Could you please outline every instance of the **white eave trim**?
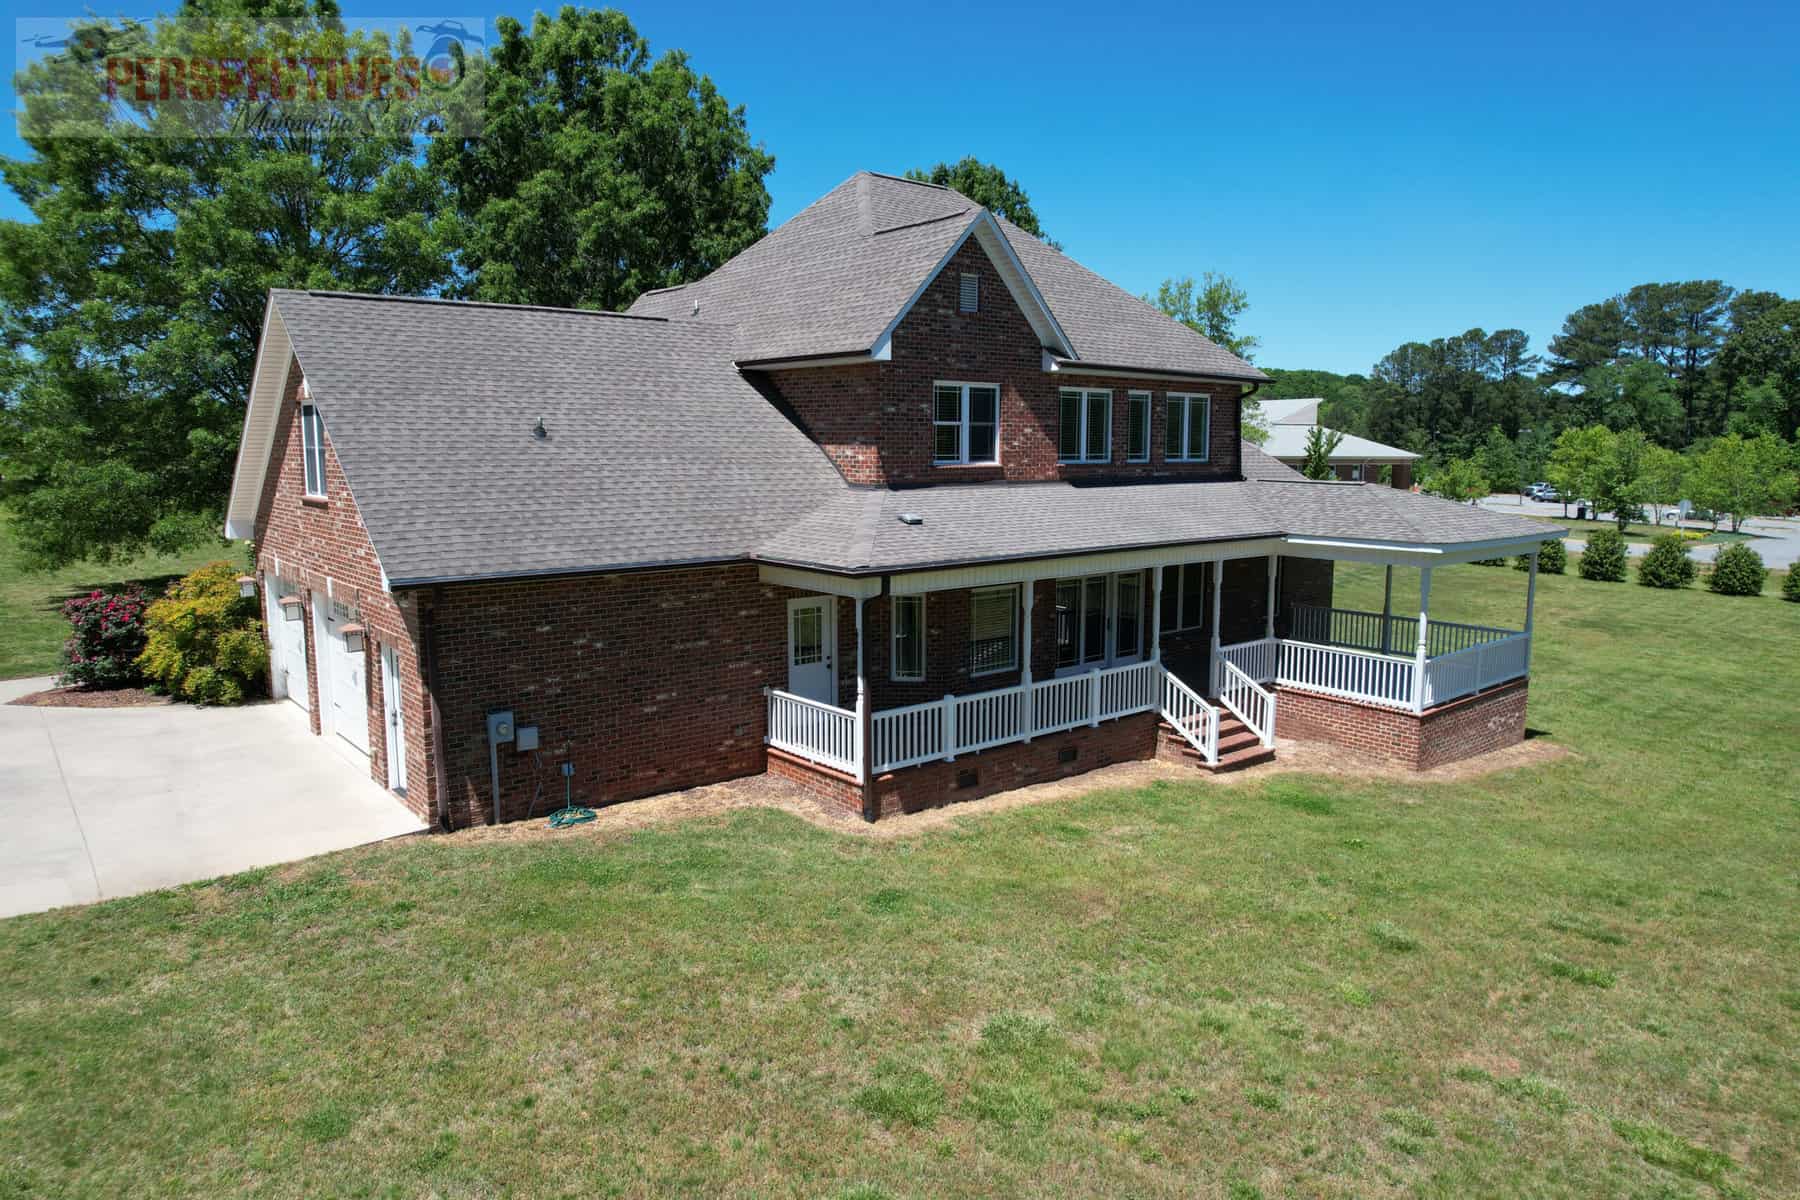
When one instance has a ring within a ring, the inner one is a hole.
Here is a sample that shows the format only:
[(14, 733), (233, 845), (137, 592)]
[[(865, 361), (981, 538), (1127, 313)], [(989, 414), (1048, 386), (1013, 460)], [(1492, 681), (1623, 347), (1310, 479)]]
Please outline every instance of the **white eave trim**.
[(1257, 386), (1265, 382), (1260, 380), (1201, 375), (1174, 370), (1160, 371), (1095, 364), (1058, 356), (1047, 349), (1043, 353), (1043, 369), (1046, 373), (1091, 375), (1148, 380), (1178, 380), (1185, 384), (1239, 387)]
[(1548, 525), (1544, 534), (1517, 536), (1457, 543), (1433, 544), (1405, 543), (1374, 540), (1288, 536), (1285, 540), (1290, 556), (1401, 565), (1433, 566), (1458, 564), (1486, 558), (1500, 558), (1536, 550), (1543, 542), (1565, 536), (1566, 530)]
[(292, 345), (271, 293), (267, 300), (226, 515), (225, 537), (239, 541), (253, 537), (280, 409), (294, 357)]

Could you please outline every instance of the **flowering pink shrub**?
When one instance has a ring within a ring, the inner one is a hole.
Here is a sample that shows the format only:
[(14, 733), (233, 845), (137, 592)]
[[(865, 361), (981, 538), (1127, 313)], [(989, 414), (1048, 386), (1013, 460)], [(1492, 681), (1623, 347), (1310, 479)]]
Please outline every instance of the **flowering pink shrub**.
[(135, 686), (143, 680), (136, 660), (146, 644), (145, 611), (148, 604), (140, 591), (134, 589), (119, 593), (108, 593), (98, 590), (66, 602), (61, 609), (72, 625), (72, 632), (64, 647), (61, 683), (94, 688), (117, 688)]

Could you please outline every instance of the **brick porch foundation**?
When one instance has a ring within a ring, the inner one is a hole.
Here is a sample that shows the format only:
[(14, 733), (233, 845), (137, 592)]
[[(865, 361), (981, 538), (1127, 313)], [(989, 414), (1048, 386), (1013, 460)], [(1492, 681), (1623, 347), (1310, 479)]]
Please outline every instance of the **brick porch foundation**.
[[(1153, 758), (1156, 752), (1158, 716), (1153, 713), (1142, 713), (961, 756), (950, 762), (938, 761), (877, 775), (873, 783), (880, 818), (983, 798), (997, 793), (1075, 775), (1118, 762)], [(804, 786), (827, 803), (861, 816), (862, 791), (853, 777), (771, 748), (768, 752), (768, 771)]]
[(1424, 770), (1518, 743), (1524, 739), (1528, 681), (1523, 678), (1428, 710), (1422, 715), (1366, 705), (1352, 700), (1288, 688), (1277, 689), (1277, 733), (1279, 737), (1331, 743), (1416, 770)]

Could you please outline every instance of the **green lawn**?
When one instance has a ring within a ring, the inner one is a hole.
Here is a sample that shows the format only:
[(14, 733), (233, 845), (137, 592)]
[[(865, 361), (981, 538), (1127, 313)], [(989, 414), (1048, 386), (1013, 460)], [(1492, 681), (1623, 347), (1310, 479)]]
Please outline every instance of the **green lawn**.
[[(1454, 784), (1283, 777), (1228, 788), (1202, 779), (985, 814), (913, 839), (854, 839), (766, 810), (609, 838), (578, 832), (538, 841), (415, 839), (90, 908), (0, 922), (0, 1196), (671, 1196), (920, 1197), (1057, 1196), (1796, 1196), (1800, 1179), (1800, 605), (1584, 582), (1573, 575), (1541, 579), (1530, 725), (1575, 753), (1547, 765)], [(1433, 610), (1446, 618), (1516, 626), (1525, 578), (1512, 571), (1463, 566), (1436, 573)], [(1379, 604), (1379, 572), (1343, 570), (1340, 597)]]
[(135, 581), (152, 590), (203, 564), (225, 558), (240, 559), (242, 551), (216, 545), (172, 555), (151, 554), (111, 564), (86, 563), (48, 572), (28, 570), (22, 561), (9, 514), (0, 507), (0, 679), (50, 674), (59, 670), (59, 654), (69, 628), (59, 609), (63, 600), (98, 588), (115, 589)]

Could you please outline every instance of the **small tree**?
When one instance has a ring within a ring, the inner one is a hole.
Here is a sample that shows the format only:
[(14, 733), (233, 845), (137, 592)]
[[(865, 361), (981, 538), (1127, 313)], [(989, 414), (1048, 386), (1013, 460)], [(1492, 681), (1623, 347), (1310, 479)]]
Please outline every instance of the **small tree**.
[(1457, 458), (1447, 462), (1424, 481), (1423, 490), (1428, 493), (1463, 502), (1474, 502), (1490, 491), (1489, 481), (1474, 460)]
[(229, 562), (216, 562), (200, 568), (176, 583), (164, 598), (153, 603), (147, 611), (148, 640), (138, 662), (148, 677), (170, 694), (202, 704), (235, 704), (244, 700), (268, 671), (268, 659), (255, 597), (241, 597), (236, 579), (239, 572)]
[[(1566, 572), (1567, 552), (1562, 540), (1558, 538), (1541, 544), (1539, 551), (1539, 573), (1562, 575)], [(1530, 558), (1528, 554), (1517, 555), (1514, 561), (1515, 569), (1525, 571), (1529, 570)]]
[(1597, 489), (1598, 476), (1611, 452), (1612, 434), (1603, 425), (1566, 429), (1557, 439), (1546, 466), (1546, 477), (1558, 489), (1566, 517), (1569, 498), (1591, 498)]
[(1697, 573), (1696, 565), (1690, 557), (1687, 542), (1678, 534), (1671, 533), (1658, 536), (1638, 568), (1638, 582), (1645, 586), (1672, 589), (1685, 587), (1693, 581)]
[(1518, 453), (1513, 441), (1507, 438), (1501, 428), (1495, 426), (1490, 429), (1482, 446), (1476, 456), (1476, 461), (1486, 479), (1493, 488), (1501, 490), (1516, 490), (1520, 487), (1522, 480)]
[(1796, 490), (1796, 477), (1788, 445), (1770, 433), (1749, 440), (1734, 433), (1716, 439), (1694, 459), (1689, 480), (1693, 500), (1704, 508), (1730, 513), (1732, 532), (1739, 532), (1744, 518), (1776, 513), (1793, 500)]
[(1652, 507), (1654, 522), (1659, 525), (1663, 507), (1677, 505), (1682, 498), (1689, 464), (1685, 456), (1666, 447), (1652, 444), (1644, 449), (1641, 477), (1641, 495)]
[(1595, 503), (1597, 510), (1612, 512), (1618, 529), (1622, 534), (1633, 515), (1647, 497), (1644, 473), (1648, 444), (1642, 433), (1636, 430), (1628, 430), (1609, 437), (1606, 452), (1593, 475), (1589, 498)]
[(1603, 528), (1594, 531), (1588, 539), (1578, 567), (1579, 574), (1585, 579), (1610, 582), (1622, 582), (1626, 579), (1627, 563), (1626, 544), (1622, 535), (1615, 529)]
[(1334, 469), (1329, 459), (1343, 440), (1344, 434), (1315, 424), (1308, 433), (1305, 445), (1305, 457), (1300, 471), (1307, 479), (1326, 480), (1334, 477)]
[(63, 648), (62, 684), (99, 689), (131, 687), (143, 680), (136, 661), (145, 644), (144, 613), (146, 602), (140, 590), (132, 589), (118, 594), (96, 590), (66, 602), (61, 609), (72, 625), (71, 634)]
[[(1707, 577), (1707, 587), (1716, 594), (1739, 596), (1761, 594), (1767, 572), (1764, 562), (1756, 551), (1744, 543), (1732, 543), (1722, 548), (1716, 557), (1712, 569)], [(1790, 582), (1794, 574), (1790, 570)]]

